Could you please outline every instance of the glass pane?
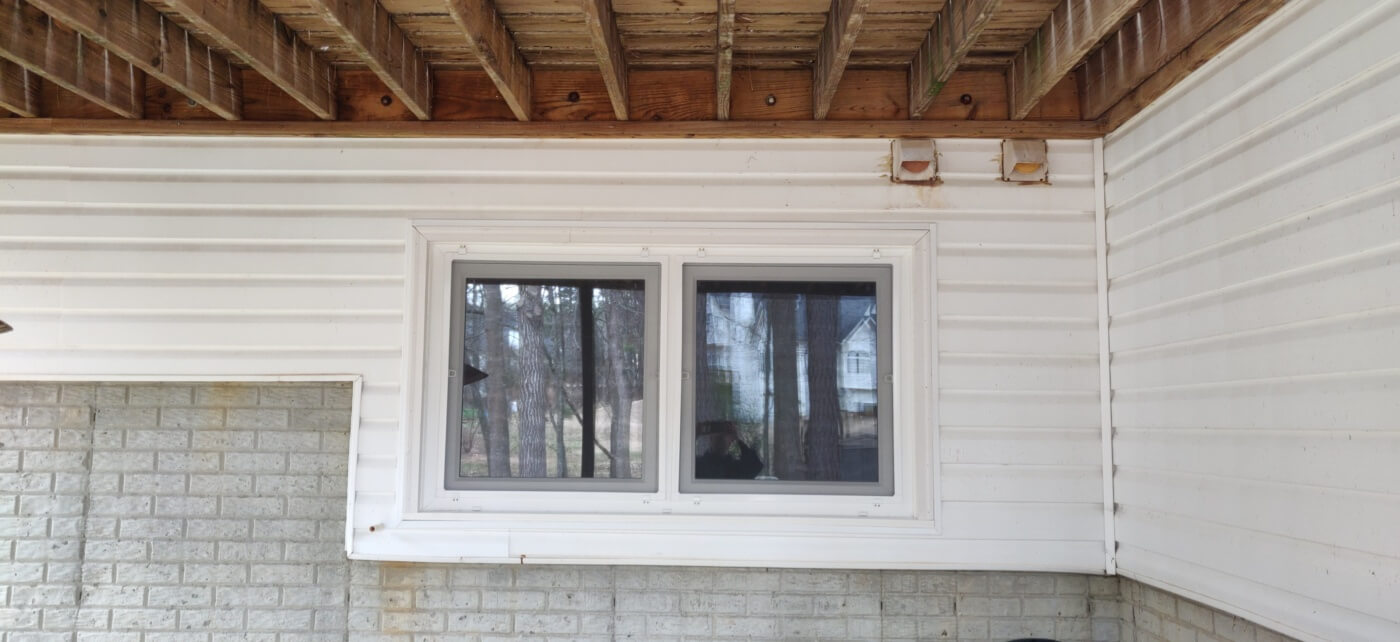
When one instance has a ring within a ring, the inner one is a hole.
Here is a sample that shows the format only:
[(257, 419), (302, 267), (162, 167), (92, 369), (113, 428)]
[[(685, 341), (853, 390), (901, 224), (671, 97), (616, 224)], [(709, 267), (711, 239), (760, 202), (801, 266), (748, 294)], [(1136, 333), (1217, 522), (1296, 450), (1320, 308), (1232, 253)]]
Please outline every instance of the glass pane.
[(643, 280), (495, 279), (467, 279), (465, 283), (460, 476), (466, 478), (578, 478), (582, 477), (641, 478), (643, 471), (644, 284)]
[(877, 411), (877, 303), (875, 282), (762, 282), (698, 280), (696, 285), (695, 390), (695, 479), (743, 479), (808, 481), (879, 482)]

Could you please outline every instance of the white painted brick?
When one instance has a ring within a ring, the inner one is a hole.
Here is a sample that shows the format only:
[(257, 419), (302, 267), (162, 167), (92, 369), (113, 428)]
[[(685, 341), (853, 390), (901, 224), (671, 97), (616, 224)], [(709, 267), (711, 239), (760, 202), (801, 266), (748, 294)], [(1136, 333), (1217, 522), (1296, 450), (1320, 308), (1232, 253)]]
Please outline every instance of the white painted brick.
[(351, 587), (348, 592), (350, 605), (356, 607), (377, 607), (397, 609), (409, 608), (412, 604), (412, 592), (405, 588), (392, 589), (379, 587)]
[(649, 634), (665, 636), (703, 636), (710, 634), (710, 618), (706, 616), (657, 615), (646, 616), (646, 629)]
[(213, 588), (205, 586), (155, 586), (148, 590), (147, 602), (148, 606), (176, 606), (180, 607), (197, 606), (206, 606), (211, 604)]
[[(87, 470), (88, 453), (80, 451), (58, 451), (27, 451), (22, 453), (20, 470), (30, 472), (81, 471)], [(94, 456), (93, 465), (95, 470), (109, 470), (113, 468), (99, 467), (99, 461), (103, 464), (112, 459), (123, 459), (119, 457), (110, 457), (99, 460)], [(133, 462), (144, 454), (148, 465), (151, 453), (131, 453)], [(113, 454), (122, 455), (127, 453)]]
[(173, 584), (180, 582), (180, 566), (176, 564), (154, 563), (117, 563), (115, 567), (117, 581), (127, 584)]
[(1018, 598), (961, 596), (957, 598), (956, 613), (977, 616), (994, 616), (999, 617), (1020, 616), (1021, 603)]
[(285, 542), (286, 559), (307, 562), (326, 562), (343, 560), (345, 556), (343, 542)]
[(321, 437), (319, 432), (309, 431), (285, 431), (262, 431), (257, 433), (257, 449), (284, 452), (302, 452), (319, 450)]
[(59, 388), (58, 384), (16, 383), (7, 382), (0, 386), (0, 404), (11, 405), (53, 404), (58, 401)]
[(82, 602), (85, 606), (108, 607), (140, 606), (145, 603), (146, 587), (138, 585), (125, 585), (103, 584), (105, 585), (84, 586)]
[(178, 385), (134, 385), (128, 387), (127, 398), (127, 406), (187, 406), (191, 404), (193, 397), (192, 389), (188, 386)]
[(1072, 598), (1058, 597), (1052, 598), (1028, 597), (1022, 599), (1022, 614), (1028, 616), (1046, 616), (1065, 617), (1088, 616), (1088, 598)]
[(1177, 607), (1177, 616), (1183, 622), (1198, 629), (1203, 632), (1213, 632), (1214, 620), (1212, 609), (1187, 600), (1179, 600)]
[(19, 540), (14, 543), (13, 556), (14, 561), (31, 561), (40, 560), (69, 561), (79, 559), (79, 552), (80, 546), (78, 540), (63, 540), (50, 538), (43, 540)]
[(814, 617), (812, 618), (790, 618), (783, 620), (782, 626), (783, 635), (794, 638), (807, 639), (819, 639), (845, 637), (848, 633), (845, 618), (834, 618)]
[[(745, 595), (736, 593), (710, 593), (704, 592), (698, 593), (688, 592), (680, 596), (680, 609), (682, 613), (729, 614), (742, 614), (746, 612), (747, 601)], [(875, 600), (875, 607), (878, 612), (878, 600)]]
[(264, 408), (256, 409), (235, 408), (227, 410), (226, 425), (229, 428), (255, 429), (286, 428), (289, 424), (289, 411), (284, 409), (268, 409)]
[(162, 473), (128, 473), (121, 476), (123, 489), (130, 494), (181, 494), (185, 493), (188, 477), (182, 474)]
[(322, 609), (329, 607), (343, 607), (346, 603), (346, 592), (344, 587), (300, 586), (287, 585), (283, 587), (281, 605), (285, 607), (315, 607)]
[(191, 447), (196, 450), (209, 451), (251, 450), (255, 447), (257, 433), (253, 431), (227, 430), (197, 430), (192, 432)]
[[(312, 622), (312, 611), (304, 609), (248, 609), (246, 616), (246, 625), (249, 630), (293, 631), (310, 629)], [(440, 620), (442, 614), (433, 614)]]
[(956, 590), (958, 594), (977, 595), (986, 595), (989, 591), (989, 581), (987, 575), (982, 573), (973, 573), (961, 572), (956, 574)]
[(812, 597), (803, 595), (765, 594), (754, 594), (747, 597), (747, 613), (757, 615), (809, 615), (813, 613), (814, 606)]
[(173, 629), (176, 625), (176, 612), (164, 609), (113, 608), (111, 612), (111, 627), (115, 630), (137, 630), (146, 631), (164, 629)]
[(528, 635), (572, 633), (577, 632), (579, 625), (579, 617), (574, 614), (555, 614), (519, 613), (515, 616), (515, 627), (518, 632)]
[(1053, 576), (1040, 574), (1022, 574), (994, 573), (989, 575), (989, 590), (992, 595), (1007, 596), (1017, 596), (1035, 594), (1051, 594), (1055, 592), (1055, 580)]
[(74, 495), (28, 495), (19, 497), (18, 511), (20, 515), (69, 516), (82, 514), (85, 502), (82, 497)]
[(216, 453), (174, 452), (159, 452), (157, 459), (157, 468), (163, 472), (204, 473), (220, 471), (220, 455)]
[(77, 642), (140, 642), (142, 638), (142, 632), (113, 632), (85, 631), (76, 633), (76, 638)]
[(198, 495), (249, 495), (253, 493), (254, 485), (254, 476), (250, 474), (194, 474), (189, 476), (190, 493)]
[(132, 494), (130, 495), (101, 495), (90, 497), (88, 515), (93, 516), (123, 516), (130, 517), (152, 515), (154, 503), (154, 497)]
[(223, 384), (205, 385), (196, 386), (194, 390), (194, 405), (204, 407), (231, 408), (256, 405), (258, 396), (257, 389), (254, 385), (242, 385), (234, 383)]
[(284, 514), (284, 500), (279, 497), (225, 497), (220, 500), (220, 514), (225, 517), (277, 517)]
[(419, 611), (417, 612), (386, 612), (381, 615), (382, 627), (386, 630), (401, 632), (433, 632), (445, 630), (445, 613)]
[(294, 386), (280, 385), (259, 388), (259, 404), (263, 406), (286, 408), (318, 408), (322, 406), (323, 399), (322, 388), (318, 386)]
[(250, 585), (246, 586), (221, 586), (216, 589), (213, 604), (220, 607), (237, 606), (244, 606), (263, 607), (276, 606), (280, 601), (280, 591), (278, 587), (272, 586), (265, 586)]
[(101, 540), (85, 542), (84, 561), (101, 562), (109, 561), (116, 562), (123, 562), (146, 561), (148, 554), (147, 543), (143, 541), (128, 541)]
[(263, 474), (257, 476), (256, 481), (257, 493), (261, 495), (287, 495), (314, 496), (319, 494), (320, 477), (313, 475), (287, 475)]
[(51, 407), (31, 407), (26, 409), (25, 416), (25, 426), (40, 428), (45, 427), (90, 428), (93, 422), (91, 409), (87, 406), (55, 406)]
[(989, 631), (990, 619), (985, 617), (980, 617), (960, 616), (957, 620), (957, 638), (965, 640), (973, 639), (980, 640), (988, 639), (990, 635)]
[[(53, 448), (56, 441), (57, 430), (47, 428), (2, 428), (0, 432), (0, 444), (4, 444), (4, 448), (13, 450), (9, 452), (16, 452), (20, 450), (41, 449)], [(0, 409), (0, 421), (4, 421), (3, 409)]]
[[(229, 472), (268, 473), (280, 473), (285, 471), (287, 466), (287, 455), (279, 453), (225, 453), (224, 458), (224, 465), (223, 470)], [(293, 468), (297, 470), (305, 470), (302, 468)]]
[(184, 565), (184, 580), (189, 583), (216, 584), (236, 584), (246, 582), (248, 578), (248, 566), (240, 564), (221, 564), (198, 563)]
[(249, 568), (250, 581), (254, 583), (267, 584), (313, 584), (315, 565), (307, 564), (288, 564), (252, 564)]
[(140, 539), (169, 539), (183, 537), (184, 521), (177, 519), (164, 519), (143, 518), (139, 519), (119, 519), (119, 536), (123, 538)]
[(283, 559), (283, 544), (276, 542), (236, 542), (220, 541), (217, 548), (217, 558), (221, 561), (279, 561)]
[(77, 590), (74, 586), (65, 584), (45, 585), (17, 586), (12, 588), (10, 596), (10, 606), (22, 607), (33, 606), (76, 606), (78, 602)]
[(507, 613), (452, 613), (447, 617), (446, 628), (449, 631), (481, 633), (506, 633), (512, 631), (512, 616)]
[(611, 611), (613, 607), (613, 596), (611, 591), (599, 591), (579, 589), (573, 590), (556, 590), (549, 593), (546, 607), (551, 610), (562, 611)]
[[(892, 615), (907, 615), (926, 616), (952, 614), (954, 610), (954, 597), (942, 595), (914, 594), (892, 594), (884, 596), (882, 600), (884, 611)], [(984, 613), (971, 612), (975, 615)], [(818, 607), (818, 613), (823, 612)]]
[(215, 543), (211, 542), (191, 541), (162, 541), (157, 544), (153, 544), (151, 548), (151, 561), (185, 562), (200, 561), (214, 561), (216, 554)]
[[(310, 520), (270, 519), (256, 519), (253, 523), (254, 538), (260, 539), (292, 541), (316, 540), (318, 523)], [(340, 534), (343, 538), (343, 529)]]
[(118, 408), (103, 406), (98, 406), (95, 412), (94, 427), (98, 429), (115, 428), (146, 428), (158, 426), (158, 413), (156, 408)]
[(214, 609), (186, 609), (179, 611), (180, 628), (184, 630), (206, 631), (213, 630), (240, 630), (244, 629), (245, 611), (241, 609), (216, 608)]
[(224, 409), (198, 408), (177, 408), (164, 407), (160, 408), (159, 426), (169, 428), (213, 429), (225, 427), (225, 413)]
[(219, 507), (219, 499), (212, 497), (194, 497), (182, 496), (170, 497), (156, 497), (155, 506), (155, 514), (161, 516), (168, 515), (191, 516), (211, 516), (217, 514)]
[(186, 521), (187, 536), (193, 538), (235, 540), (247, 539), (251, 532), (251, 524), (249, 520), (243, 519), (190, 519)]
[(325, 430), (347, 430), (350, 422), (350, 413), (348, 409), (295, 409), (291, 411), (289, 426), (296, 429)]
[(777, 638), (780, 634), (780, 618), (769, 617), (714, 616), (713, 621), (713, 633), (718, 636), (726, 636), (762, 638)]
[(183, 430), (153, 430), (140, 429), (125, 431), (125, 447), (130, 448), (161, 450), (176, 450), (189, 448), (190, 442), (190, 432)]
[(292, 453), (289, 457), (290, 470), (298, 471), (316, 471), (320, 473), (330, 473), (341, 474), (345, 473), (348, 466), (348, 456), (343, 453)]
[[(489, 611), (536, 611), (543, 610), (547, 603), (547, 595), (544, 591), (536, 590), (504, 590), (484, 592), (482, 596), (482, 609)], [(619, 611), (630, 610), (622, 608), (623, 600), (619, 595)]]
[(1012, 618), (999, 618), (995, 617), (990, 620), (990, 634), (993, 639), (1004, 639), (1029, 637), (1042, 638), (1052, 638), (1055, 634), (1055, 620), (1051, 618), (1028, 617)]

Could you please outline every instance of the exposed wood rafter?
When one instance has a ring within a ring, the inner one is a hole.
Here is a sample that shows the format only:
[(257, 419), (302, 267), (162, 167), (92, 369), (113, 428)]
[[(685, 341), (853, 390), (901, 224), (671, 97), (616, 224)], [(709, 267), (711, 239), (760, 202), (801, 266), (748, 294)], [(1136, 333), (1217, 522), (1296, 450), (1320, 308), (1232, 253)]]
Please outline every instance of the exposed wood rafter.
[(57, 22), (41, 11), (21, 0), (0, 0), (0, 56), (53, 83), (126, 118), (142, 118), (144, 99), (144, 74), (125, 60), (108, 52), (105, 48)]
[(735, 26), (735, 8), (736, 0), (717, 0), (717, 15), (716, 69), (715, 82), (716, 80), (717, 120), (728, 120), (730, 116), (731, 93), (733, 70), (733, 50)]
[(629, 112), (628, 83), (627, 67), (610, 0), (583, 0), (582, 4), (586, 25), (595, 54), (614, 109), (617, 120), (627, 120)]
[(0, 58), (0, 107), (21, 116), (31, 118), (40, 116), (39, 78), (23, 67), (6, 59)]
[(826, 118), (862, 26), (870, 0), (833, 0), (818, 48), (814, 71), (812, 92), (814, 120), (822, 120)]
[(1116, 129), (1236, 40), (1286, 4), (1287, 0), (1246, 0), (1243, 4), (1217, 23), (1167, 63), (1120, 99), (1102, 117), (1109, 131)]
[(277, 17), (255, 0), (166, 0), (165, 4), (226, 50), (233, 53), (320, 118), (330, 120), (335, 119), (335, 73), (329, 64)]
[(531, 77), (530, 72), (512, 36), (495, 8), (493, 0), (446, 0), (447, 11), (464, 34), (481, 65), (518, 120), (527, 121), (531, 116)]
[(910, 67), (909, 85), (910, 89), (909, 113), (911, 118), (921, 118), (952, 74), (958, 68), (989, 22), (1002, 0), (948, 0), (931, 29), (926, 35)]
[(314, 4), (323, 19), (409, 109), (417, 117), (425, 120), (431, 118), (432, 77), (429, 68), (420, 51), (405, 35), (378, 1), (340, 0), (316, 0)]
[(184, 29), (143, 2), (131, 0), (30, 0), (31, 4), (191, 99), (223, 118), (240, 119), (242, 101), (240, 75), (228, 59), (199, 41)]
[(1143, 0), (1063, 0), (1031, 39), (1013, 59), (1008, 79), (1011, 104), (1011, 118), (1024, 119), (1042, 98), (1087, 56), (1091, 50), (1113, 31), (1142, 4)]
[(26, 118), (0, 119), (0, 134), (199, 135), (224, 136), (307, 136), (433, 138), (499, 137), (586, 138), (1013, 138), (1083, 139), (1100, 137), (1106, 132), (1100, 124), (1090, 121), (1023, 121), (933, 120), (807, 121), (571, 121), (526, 123), (513, 121), (235, 121), (121, 120)]
[(1081, 83), (1082, 114), (1085, 119), (1097, 119), (1142, 82), (1240, 5), (1243, 0), (1149, 0), (1137, 14), (1127, 20), (1120, 29), (1086, 59)]

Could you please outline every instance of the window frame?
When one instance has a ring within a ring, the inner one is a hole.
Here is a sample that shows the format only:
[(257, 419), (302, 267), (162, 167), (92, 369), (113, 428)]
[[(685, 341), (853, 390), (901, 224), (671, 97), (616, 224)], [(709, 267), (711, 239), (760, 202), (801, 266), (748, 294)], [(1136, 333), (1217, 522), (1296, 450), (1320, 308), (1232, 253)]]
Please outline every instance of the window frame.
[[(681, 370), (682, 387), (679, 489), (681, 493), (712, 494), (716, 493), (749, 494), (891, 497), (895, 492), (893, 410), (893, 269), (888, 265), (833, 264), (705, 263), (690, 262), (682, 266), (683, 296), (681, 323), (683, 351)], [(699, 479), (695, 477), (695, 437), (696, 425), (694, 391), (698, 380), (695, 363), (698, 284), (702, 280), (789, 282), (872, 282), (876, 284), (877, 351), (876, 364), (884, 364), (877, 376), (877, 403), (888, 410), (877, 418), (877, 454), (879, 475), (877, 482), (846, 482), (779, 480), (770, 481)]]
[[(657, 488), (658, 379), (660, 308), (660, 268), (659, 264), (623, 263), (532, 261), (493, 261), (453, 260), (452, 265), (452, 299), (449, 319), (450, 329), (447, 414), (443, 418), (447, 428), (444, 478), (445, 490), (522, 491), (546, 491), (655, 492)], [(461, 376), (464, 348), (465, 283), (469, 277), (487, 279), (536, 279), (583, 280), (614, 279), (641, 280), (644, 284), (644, 325), (643, 426), (643, 477), (620, 479), (605, 477), (575, 478), (489, 478), (473, 478), (451, 474), (460, 467), (461, 449), (450, 446), (460, 443), (461, 422), (452, 419), (461, 416), (462, 398)]]
[[(395, 487), (360, 489), (352, 478), (351, 503), (391, 501), (391, 519), (381, 525), (393, 536), (356, 537), (356, 556), (366, 559), (435, 560), (502, 560), (528, 549), (534, 560), (595, 560), (689, 563), (758, 563), (739, 554), (725, 533), (773, 537), (828, 535), (835, 537), (925, 537), (939, 534), (942, 511), (937, 416), (933, 391), (937, 389), (936, 227), (922, 222), (863, 223), (827, 222), (781, 223), (687, 222), (638, 224), (632, 221), (498, 220), (454, 221), (408, 221), (409, 271), (405, 326), (407, 346), (401, 395), (404, 410)], [(678, 492), (679, 447), (667, 421), (680, 407), (680, 380), (665, 373), (680, 366), (680, 334), (666, 319), (681, 314), (681, 266), (688, 262), (758, 262), (770, 264), (885, 263), (894, 266), (895, 325), (896, 371), (894, 444), (896, 495), (891, 497), (764, 494), (688, 494)], [(446, 491), (440, 488), (446, 458), (442, 456), (447, 342), (445, 301), (450, 301), (451, 284), (444, 267), (463, 258), (484, 261), (637, 262), (662, 264), (660, 385), (658, 438), (659, 487), (656, 493), (509, 491)], [(639, 532), (649, 533), (645, 551), (620, 543)], [(781, 562), (788, 550), (781, 547), (762, 553), (764, 562)], [(696, 541), (695, 532), (713, 533)]]

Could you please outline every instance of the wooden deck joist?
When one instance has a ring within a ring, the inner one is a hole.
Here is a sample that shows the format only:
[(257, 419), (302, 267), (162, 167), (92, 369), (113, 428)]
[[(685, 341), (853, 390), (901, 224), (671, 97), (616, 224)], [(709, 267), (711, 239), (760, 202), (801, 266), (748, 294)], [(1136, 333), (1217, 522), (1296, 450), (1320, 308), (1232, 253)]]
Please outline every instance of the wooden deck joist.
[(1062, 0), (1039, 30), (1014, 58), (1009, 73), (1011, 104), (1011, 118), (1016, 119), (1025, 118), (1046, 94), (1062, 80), (1102, 41), (1116, 30), (1123, 20), (1137, 10), (1144, 0)]
[(625, 120), (629, 118), (628, 98), (629, 94), (627, 68), (612, 6), (611, 0), (584, 0), (580, 3), (583, 9), (585, 23), (617, 120)]
[(23, 67), (7, 59), (0, 58), (0, 107), (22, 117), (37, 117), (41, 115), (39, 88), (40, 78)]
[(860, 32), (871, 0), (833, 0), (821, 37), (813, 72), (812, 96), (813, 102), (813, 118), (818, 121), (826, 118)]
[(212, 49), (146, 3), (132, 0), (30, 0), (31, 4), (160, 81), (223, 118), (240, 119), (242, 101), (240, 76), (228, 58)]
[(201, 31), (216, 44), (233, 53), (320, 118), (331, 120), (335, 119), (335, 72), (324, 59), (281, 20), (255, 0), (166, 0), (165, 4)]
[(944, 85), (961, 64), (988, 24), (1002, 0), (948, 0), (940, 12), (935, 23), (926, 35), (910, 67), (909, 85), (910, 89), (909, 112), (911, 118), (921, 118)]
[(378, 0), (313, 0), (313, 5), (329, 26), (419, 119), (431, 119), (431, 72), (421, 52), (404, 34)]
[(531, 74), (513, 37), (490, 0), (446, 0), (446, 10), (463, 33), (466, 41), (499, 93), (519, 121), (528, 121), (531, 117)]
[(21, 0), (0, 0), (0, 56), (57, 85), (126, 118), (140, 119), (143, 113), (144, 74), (125, 60), (111, 53), (100, 45), (59, 23), (40, 10)]

